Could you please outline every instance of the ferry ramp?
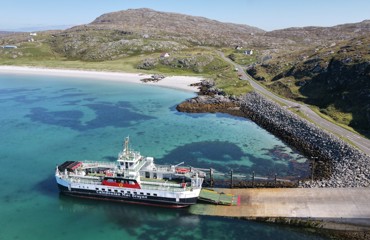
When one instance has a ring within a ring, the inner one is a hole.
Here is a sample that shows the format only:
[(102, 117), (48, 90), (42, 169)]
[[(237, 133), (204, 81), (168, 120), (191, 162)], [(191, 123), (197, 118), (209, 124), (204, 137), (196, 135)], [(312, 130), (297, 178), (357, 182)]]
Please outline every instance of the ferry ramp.
[(200, 203), (190, 207), (190, 212), (194, 214), (215, 216), (240, 217), (254, 219), (262, 217), (310, 218), (321, 219), (327, 218), (338, 219), (361, 219), (370, 224), (370, 188), (313, 188), (309, 189), (297, 188), (271, 188), (269, 189), (214, 189), (218, 192), (222, 192), (233, 195), (240, 196), (240, 204), (236, 206), (228, 206)]
[(198, 201), (206, 203), (216, 204), (217, 205), (236, 206), (240, 204), (240, 196), (235, 195), (230, 193), (219, 192), (212, 189), (202, 189), (198, 198)]

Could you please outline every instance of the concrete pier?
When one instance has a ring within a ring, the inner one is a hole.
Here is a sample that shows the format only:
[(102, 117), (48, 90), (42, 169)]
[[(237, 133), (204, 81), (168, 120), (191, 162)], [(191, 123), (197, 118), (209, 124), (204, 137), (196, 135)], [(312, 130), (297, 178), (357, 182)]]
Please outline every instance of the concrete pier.
[(216, 216), (255, 218), (262, 217), (275, 217), (298, 218), (327, 219), (353, 219), (354, 223), (359, 220), (363, 223), (370, 226), (370, 188), (309, 188), (305, 189), (301, 188), (284, 189), (273, 188), (269, 189), (214, 189), (220, 192), (228, 193), (240, 195), (240, 206), (225, 206), (206, 204), (197, 204), (190, 207), (190, 212), (194, 214)]

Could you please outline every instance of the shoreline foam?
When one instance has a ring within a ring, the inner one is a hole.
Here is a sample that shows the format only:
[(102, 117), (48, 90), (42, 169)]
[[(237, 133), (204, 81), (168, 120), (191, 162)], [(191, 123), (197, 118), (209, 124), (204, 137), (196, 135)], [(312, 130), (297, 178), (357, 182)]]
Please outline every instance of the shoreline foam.
[(191, 92), (197, 92), (197, 87), (190, 86), (190, 84), (200, 82), (202, 78), (201, 77), (179, 76), (170, 76), (163, 79), (157, 82), (150, 82), (144, 83), (140, 80), (144, 78), (148, 78), (152, 75), (140, 73), (111, 72), (101, 71), (77, 70), (69, 69), (53, 69), (38, 67), (9, 66), (0, 66), (0, 73), (11, 74), (34, 75), (70, 77), (96, 79), (107, 81), (118, 81), (124, 83), (128, 83), (143, 84), (148, 85), (157, 86)]

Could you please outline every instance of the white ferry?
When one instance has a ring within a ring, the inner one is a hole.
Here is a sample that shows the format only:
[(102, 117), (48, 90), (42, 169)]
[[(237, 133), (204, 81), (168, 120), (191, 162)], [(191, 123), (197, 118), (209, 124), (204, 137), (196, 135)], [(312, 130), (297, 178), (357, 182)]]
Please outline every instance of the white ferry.
[(56, 167), (55, 177), (60, 190), (63, 194), (81, 197), (131, 203), (171, 207), (175, 208), (184, 207), (195, 204), (200, 193), (205, 175), (205, 173), (198, 169), (190, 167), (181, 167), (179, 165), (155, 165), (153, 157), (144, 157), (138, 152), (134, 151), (129, 148), (129, 138), (127, 137), (124, 142), (124, 148), (119, 154), (116, 162), (69, 161), (67, 161)]

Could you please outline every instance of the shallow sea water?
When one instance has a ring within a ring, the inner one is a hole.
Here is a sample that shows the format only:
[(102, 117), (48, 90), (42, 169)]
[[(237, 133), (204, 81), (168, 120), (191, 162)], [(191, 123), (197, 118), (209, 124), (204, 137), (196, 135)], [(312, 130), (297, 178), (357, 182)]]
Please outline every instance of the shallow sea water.
[(322, 239), (317, 236), (286, 227), (222, 218), (195, 216), (189, 214), (186, 209), (178, 210), (110, 203), (66, 197), (59, 194), (53, 177), (55, 166), (67, 160), (95, 160), (114, 161), (122, 146), (124, 137), (129, 136), (133, 149), (141, 151), (142, 155), (155, 157), (157, 163), (165, 163), (176, 164), (184, 161), (186, 165), (202, 167), (212, 167), (221, 172), (226, 172), (231, 168), (237, 172), (270, 175), (278, 172), (281, 176), (296, 174), (291, 168), (292, 161), (304, 162), (305, 158), (276, 138), (250, 121), (222, 114), (192, 114), (178, 113), (175, 109), (175, 104), (194, 96), (194, 94), (171, 89), (107, 81), (43, 76), (22, 76), (3, 74), (0, 78), (0, 181), (2, 185), (0, 193), (0, 239), (184, 239)]

